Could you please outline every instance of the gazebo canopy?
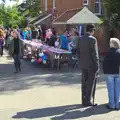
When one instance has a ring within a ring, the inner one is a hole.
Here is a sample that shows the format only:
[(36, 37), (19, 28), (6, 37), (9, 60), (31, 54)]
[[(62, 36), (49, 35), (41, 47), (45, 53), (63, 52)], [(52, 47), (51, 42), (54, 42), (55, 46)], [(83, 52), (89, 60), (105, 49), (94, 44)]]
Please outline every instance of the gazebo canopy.
[(94, 14), (86, 7), (83, 8), (83, 9), (71, 18), (67, 21), (67, 24), (92, 24), (90, 23), (96, 24), (96, 23), (100, 24), (101, 22), (101, 20)]

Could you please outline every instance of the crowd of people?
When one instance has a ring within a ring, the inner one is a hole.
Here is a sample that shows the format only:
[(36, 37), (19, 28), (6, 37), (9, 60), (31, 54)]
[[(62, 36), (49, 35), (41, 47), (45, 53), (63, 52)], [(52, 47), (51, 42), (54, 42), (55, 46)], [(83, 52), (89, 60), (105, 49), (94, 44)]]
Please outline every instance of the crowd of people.
[[(50, 28), (46, 30), (42, 30), (40, 26), (38, 28), (34, 27), (31, 30), (31, 27), (26, 27), (25, 30), (24, 30), (20, 33), (21, 37), (21, 38), (25, 40), (25, 39), (35, 41), (40, 39), (41, 40), (45, 42), (45, 44), (49, 45), (50, 46), (57, 47), (62, 49), (71, 51), (72, 49), (76, 49), (77, 45), (78, 37), (76, 37), (80, 35), (79, 34), (77, 30), (73, 28), (69, 31), (65, 30), (63, 34), (58, 34), (57, 31), (56, 32), (54, 28), (50, 29), (52, 28)], [(44, 31), (46, 32), (43, 32)]]
[[(40, 26), (36, 27), (27, 27), (23, 30), (19, 29), (7, 29), (9, 30), (0, 29), (0, 54), (2, 57), (3, 53), (3, 48), (5, 45), (6, 49), (8, 49), (11, 56), (13, 57), (15, 66), (15, 73), (17, 73), (21, 71), (21, 67), (20, 66), (21, 64), (20, 59), (22, 55), (23, 49), (22, 43), (21, 39), (26, 40), (35, 41), (44, 41), (44, 44), (55, 47), (70, 51), (73, 54), (75, 54), (80, 62), (80, 66), (82, 71), (82, 105), (87, 106), (94, 106), (98, 105), (94, 103), (95, 94), (96, 88), (96, 84), (100, 67), (99, 62), (99, 55), (98, 51), (97, 38), (93, 37), (95, 30), (95, 26), (90, 24), (91, 25), (87, 25), (86, 29), (86, 33), (81, 37), (79, 35), (79, 31), (78, 33), (77, 29), (73, 28), (69, 31), (65, 30), (64, 33), (59, 35), (52, 27), (52, 29), (48, 29), (43, 31)], [(120, 96), (120, 77), (119, 73), (120, 59), (120, 41), (116, 38), (111, 38), (110, 41), (110, 49), (103, 62), (103, 71), (105, 75), (105, 79), (107, 83), (108, 92), (109, 102), (107, 106), (110, 110), (119, 110), (120, 108), (119, 100)]]
[[(63, 34), (58, 34), (56, 30), (53, 28), (46, 29), (42, 29), (41, 26), (36, 27), (34, 26), (27, 26), (26, 28), (22, 29), (10, 29), (12, 28), (7, 29), (1, 28), (0, 35), (1, 41), (0, 45), (1, 45), (0, 53), (2, 57), (3, 53), (3, 46), (7, 49), (11, 57), (12, 55), (13, 57), (13, 49), (18, 48), (19, 48), (19, 43), (20, 43), (20, 48), (22, 48), (22, 49), (18, 50), (14, 50), (16, 54), (16, 52), (20, 51), (20, 56), (21, 56), (23, 52), (23, 45), (21, 45), (21, 42), (18, 43), (15, 41), (15, 45), (13, 41), (14, 39), (15, 38), (20, 39), (18, 41), (24, 40), (36, 42), (40, 42), (49, 46), (58, 48), (66, 50), (77, 56), (77, 50), (78, 44), (80, 37), (79, 39), (79, 34), (77, 30), (78, 29), (73, 28), (70, 30), (65, 30)], [(18, 69), (17, 68), (15, 73), (18, 73)], [(17, 62), (20, 61), (17, 57)], [(15, 67), (16, 69), (16, 65), (15, 63)], [(16, 36), (18, 37), (15, 37)]]
[[(34, 26), (32, 27), (27, 27), (24, 29), (16, 29), (17, 33), (18, 33), (20, 38), (24, 40), (38, 41), (39, 40), (46, 42), (44, 43), (50, 46), (57, 47), (62, 49), (71, 51), (73, 49), (71, 48), (76, 48), (77, 46), (77, 42), (79, 37), (79, 33), (78, 33), (77, 29), (72, 28), (72, 29), (68, 31), (69, 30), (65, 30), (63, 34), (58, 34), (57, 31), (56, 32), (54, 28), (50, 28), (46, 30), (42, 29), (41, 28), (40, 26), (36, 27)], [(6, 34), (6, 37), (5, 42), (8, 48), (10, 39), (11, 36), (11, 32), (15, 29), (7, 29), (9, 30), (5, 30)]]

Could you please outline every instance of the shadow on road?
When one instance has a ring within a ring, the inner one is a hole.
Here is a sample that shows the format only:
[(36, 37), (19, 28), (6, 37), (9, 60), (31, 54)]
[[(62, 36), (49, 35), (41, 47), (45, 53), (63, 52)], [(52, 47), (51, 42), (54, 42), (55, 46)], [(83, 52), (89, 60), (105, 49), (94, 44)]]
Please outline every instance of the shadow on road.
[[(8, 64), (0, 64), (0, 93), (4, 93), (15, 92), (21, 90), (33, 88), (37, 86), (46, 86), (50, 87), (63, 86), (80, 85), (81, 81), (81, 73), (80, 71), (76, 72), (72, 72), (66, 71), (67, 67), (66, 69), (58, 70), (58, 71), (55, 69), (47, 68), (43, 66), (36, 64), (30, 64), (30, 62), (22, 60), (22, 72), (18, 74), (14, 74), (14, 66), (12, 62)], [(103, 79), (101, 79), (100, 82), (103, 82)]]
[(85, 108), (78, 104), (79, 105), (71, 105), (65, 106), (53, 107), (40, 109), (30, 110), (22, 112), (18, 112), (17, 114), (12, 117), (13, 118), (20, 118), (18, 119), (22, 118), (33, 119), (38, 118), (51, 117), (51, 120), (58, 120), (71, 119), (75, 119), (79, 118), (88, 117), (96, 115), (104, 114), (110, 112), (107, 108), (106, 109), (104, 104), (102, 105), (100, 105), (96, 107), (91, 107)]

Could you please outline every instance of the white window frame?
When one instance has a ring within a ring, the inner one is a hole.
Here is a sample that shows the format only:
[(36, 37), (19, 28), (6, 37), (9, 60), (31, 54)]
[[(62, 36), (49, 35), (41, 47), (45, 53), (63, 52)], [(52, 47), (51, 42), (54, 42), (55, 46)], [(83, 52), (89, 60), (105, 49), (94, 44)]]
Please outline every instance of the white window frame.
[(53, 8), (56, 8), (56, 0), (53, 0)]
[(83, 0), (83, 5), (88, 5), (89, 4), (89, 0)]
[(45, 11), (48, 11), (48, 0), (45, 0)]
[(98, 0), (95, 0), (94, 7), (95, 10), (95, 5), (98, 4), (99, 4), (99, 8), (97, 9), (99, 9), (99, 13), (96, 13), (96, 10), (95, 13), (97, 15), (101, 15), (101, 11), (102, 9), (101, 4), (101, 0), (97, 1)]

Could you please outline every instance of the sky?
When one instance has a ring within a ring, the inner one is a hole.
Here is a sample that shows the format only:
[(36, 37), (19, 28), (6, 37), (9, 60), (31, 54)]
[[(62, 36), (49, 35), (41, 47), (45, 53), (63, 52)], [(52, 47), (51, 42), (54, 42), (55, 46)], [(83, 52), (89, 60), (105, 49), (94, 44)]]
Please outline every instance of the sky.
[[(8, 0), (6, 0), (7, 2), (6, 1), (6, 6), (11, 6), (15, 4), (16, 2)], [(19, 4), (22, 3), (23, 0), (19, 0)], [(0, 4), (1, 2), (1, 0), (0, 0)]]

